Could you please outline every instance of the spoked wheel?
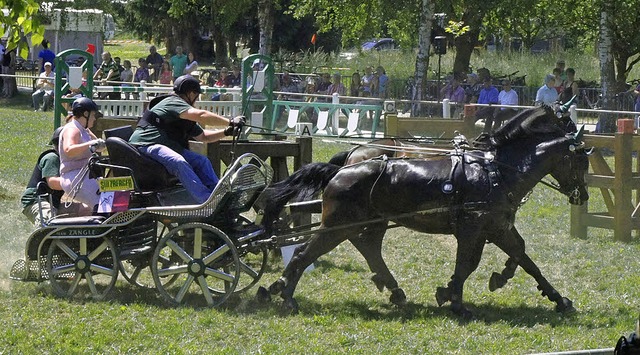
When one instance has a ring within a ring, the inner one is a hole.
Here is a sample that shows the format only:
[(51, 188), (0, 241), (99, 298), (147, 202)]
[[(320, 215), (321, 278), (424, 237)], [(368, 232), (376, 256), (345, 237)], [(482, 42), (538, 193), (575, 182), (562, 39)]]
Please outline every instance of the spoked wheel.
[[(240, 262), (241, 274), (240, 279), (234, 293), (240, 293), (245, 291), (257, 283), (261, 278), (265, 271), (268, 260), (268, 255), (269, 251), (266, 245), (252, 246), (247, 243), (238, 245), (238, 243), (236, 243), (238, 250)], [(245, 226), (254, 224), (248, 217), (240, 215), (238, 220)], [(222, 293), (225, 290), (216, 290), (216, 292)]]
[[(75, 296), (88, 297), (98, 300), (103, 300), (113, 287), (116, 281), (118, 273), (117, 257), (114, 244), (111, 239), (102, 238), (55, 239), (51, 241), (46, 260), (46, 270), (54, 293), (59, 297), (70, 298)], [(84, 278), (85, 283), (81, 283)]]
[[(119, 259), (119, 270), (123, 277), (131, 284), (144, 288), (155, 288), (155, 282), (152, 274), (150, 265), (152, 257), (152, 249), (149, 253), (125, 259)], [(162, 239), (170, 230), (173, 226), (158, 221), (157, 237), (156, 241)], [(160, 263), (159, 268), (167, 268), (172, 264), (168, 256), (161, 256), (158, 260)], [(177, 279), (178, 275), (173, 275), (171, 276), (159, 278), (163, 285), (169, 285)]]
[[(238, 283), (241, 268), (237, 250), (232, 241), (220, 230), (210, 225), (202, 223), (189, 223), (173, 229), (160, 240), (154, 252), (151, 266), (153, 278), (160, 293), (167, 302), (174, 305), (185, 304), (213, 307), (220, 305), (233, 293)], [(176, 277), (176, 281), (168, 285), (162, 283), (162, 278)], [(163, 261), (168, 257), (170, 265), (163, 266)]]

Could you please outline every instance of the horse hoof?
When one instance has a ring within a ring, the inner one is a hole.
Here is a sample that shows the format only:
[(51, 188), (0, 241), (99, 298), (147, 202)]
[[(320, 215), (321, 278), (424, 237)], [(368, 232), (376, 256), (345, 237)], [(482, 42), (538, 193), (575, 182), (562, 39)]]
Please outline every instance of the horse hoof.
[(284, 288), (285, 286), (284, 281), (280, 279), (271, 284), (268, 290), (270, 294), (275, 295), (280, 294)]
[(450, 301), (451, 297), (451, 296), (450, 292), (448, 288), (438, 287), (436, 293), (436, 300), (439, 307), (446, 303), (446, 302)]
[(493, 292), (498, 289), (503, 287), (507, 283), (507, 279), (501, 274), (494, 272), (493, 272), (490, 278), (489, 283), (489, 288), (491, 292)]
[(260, 286), (257, 291), (256, 294), (256, 300), (260, 303), (267, 303), (271, 301), (271, 295), (268, 290), (264, 287)]
[(568, 314), (569, 313), (575, 312), (576, 310), (573, 306), (573, 305), (572, 301), (565, 297), (562, 297), (561, 302), (558, 303), (555, 308), (557, 312)]
[(374, 274), (371, 278), (372, 283), (373, 282), (380, 292), (382, 292), (384, 289), (384, 284), (382, 279), (378, 274)]
[(296, 300), (292, 298), (288, 298), (283, 301), (282, 307), (288, 314), (293, 315), (298, 314), (299, 310), (299, 308)]
[(404, 306), (407, 304), (405, 292), (400, 288), (396, 288), (392, 290), (390, 298), (390, 302), (395, 305), (398, 306)]

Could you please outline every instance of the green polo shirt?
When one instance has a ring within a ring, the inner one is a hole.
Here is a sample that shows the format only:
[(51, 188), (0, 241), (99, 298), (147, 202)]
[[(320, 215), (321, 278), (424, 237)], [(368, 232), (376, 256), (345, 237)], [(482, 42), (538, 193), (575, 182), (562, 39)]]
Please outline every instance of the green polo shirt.
[[(155, 144), (161, 144), (166, 146), (181, 154), (184, 148), (178, 142), (171, 138), (165, 130), (156, 126), (150, 125), (144, 127), (137, 127), (129, 140), (131, 144), (145, 146)], [(157, 103), (151, 110), (162, 119), (164, 124), (168, 124), (177, 123), (184, 120), (179, 115), (193, 107), (181, 98), (176, 96), (170, 96)], [(199, 124), (195, 123), (185, 134), (192, 138), (198, 136), (204, 132), (202, 128)]]

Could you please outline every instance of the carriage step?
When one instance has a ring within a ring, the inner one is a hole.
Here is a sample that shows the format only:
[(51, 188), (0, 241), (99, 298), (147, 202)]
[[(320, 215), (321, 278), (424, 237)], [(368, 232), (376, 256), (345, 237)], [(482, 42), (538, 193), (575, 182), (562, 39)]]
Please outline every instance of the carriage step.
[(100, 224), (105, 221), (105, 216), (83, 216), (79, 217), (57, 218), (50, 220), (48, 224), (49, 226), (62, 225), (93, 225)]
[(130, 259), (137, 256), (147, 254), (153, 251), (155, 247), (148, 245), (147, 246), (143, 246), (138, 248), (134, 248), (130, 249), (120, 250), (119, 254), (119, 258), (125, 260)]
[[(10, 279), (20, 281), (40, 281), (40, 271), (38, 267), (38, 263), (31, 262), (27, 263), (24, 259), (20, 259), (15, 261), (11, 269), (10, 274)], [(35, 266), (35, 269), (32, 270), (29, 266)]]

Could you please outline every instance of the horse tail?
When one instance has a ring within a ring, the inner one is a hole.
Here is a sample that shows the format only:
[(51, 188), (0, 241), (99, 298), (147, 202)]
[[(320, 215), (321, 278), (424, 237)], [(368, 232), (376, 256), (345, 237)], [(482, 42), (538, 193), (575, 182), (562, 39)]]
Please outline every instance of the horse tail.
[(269, 233), (273, 224), (277, 219), (287, 202), (292, 201), (302, 201), (311, 199), (321, 191), (342, 167), (337, 165), (328, 163), (312, 163), (304, 166), (295, 172), (286, 179), (276, 183), (266, 189), (263, 194), (265, 203), (263, 219), (263, 224)]
[(345, 151), (337, 153), (331, 157), (328, 163), (340, 166), (344, 166), (351, 151)]

